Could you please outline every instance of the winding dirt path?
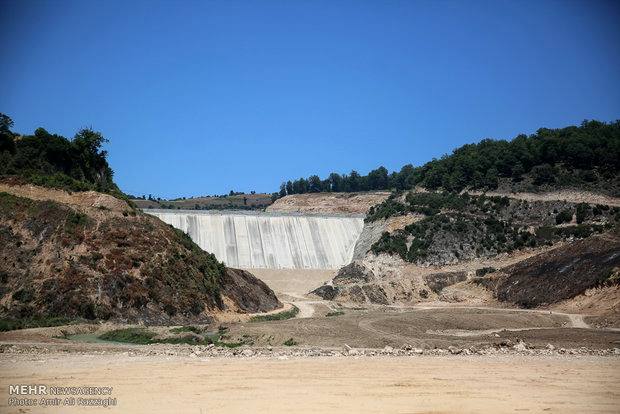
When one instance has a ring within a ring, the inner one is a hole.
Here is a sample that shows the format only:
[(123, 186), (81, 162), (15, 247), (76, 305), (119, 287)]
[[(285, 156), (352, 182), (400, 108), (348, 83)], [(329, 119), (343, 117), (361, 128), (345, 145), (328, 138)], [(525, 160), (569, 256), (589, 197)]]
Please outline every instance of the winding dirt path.
[(397, 342), (401, 342), (409, 344), (417, 344), (416, 339), (408, 336), (401, 335), (397, 333), (383, 330), (374, 326), (373, 323), (379, 322), (390, 318), (390, 315), (385, 317), (372, 319), (361, 319), (358, 323), (358, 327), (364, 331), (379, 335)]
[[(403, 307), (395, 306), (400, 309), (418, 309), (422, 310), (443, 309), (467, 309), (490, 310), (512, 312), (537, 313), (565, 316), (571, 324), (570, 328), (574, 328), (595, 329), (585, 322), (584, 317), (588, 316), (590, 315), (568, 313), (548, 310), (536, 309), (501, 308), (478, 306), (457, 306), (443, 305), (445, 306), (437, 305), (414, 305), (410, 307), (404, 306)], [(524, 328), (521, 330), (530, 329), (532, 328)]]
[(299, 318), (308, 318), (313, 317), (315, 313), (315, 309), (316, 305), (320, 305), (328, 307), (330, 309), (334, 310), (333, 306), (333, 302), (328, 301), (324, 300), (313, 300), (301, 295), (295, 293), (291, 293), (289, 292), (285, 294), (299, 300), (291, 301), (287, 302), (295, 306), (300, 310), (296, 317)]
[[(489, 307), (477, 306), (459, 306), (443, 305), (445, 306), (436, 305), (415, 305), (411, 306), (403, 305), (390, 305), (391, 308), (401, 309), (409, 311), (424, 310), (465, 309), (488, 310), (510, 312), (517, 312), (541, 314), (557, 315), (565, 317), (570, 325), (563, 327), (553, 326), (543, 327), (499, 328), (475, 330), (454, 329), (429, 330), (425, 333), (430, 334), (447, 336), (468, 337), (490, 335), (504, 331), (515, 332), (535, 330), (544, 330), (564, 328), (595, 329), (601, 331), (611, 331), (616, 332), (620, 330), (617, 328), (594, 328), (584, 321), (584, 317), (589, 316), (587, 315), (535, 309), (513, 309)], [(373, 325), (392, 317), (388, 315), (384, 317), (369, 319), (363, 319), (358, 322), (358, 327), (363, 330), (371, 333), (381, 335), (392, 340), (415, 344), (415, 338), (377, 328)]]

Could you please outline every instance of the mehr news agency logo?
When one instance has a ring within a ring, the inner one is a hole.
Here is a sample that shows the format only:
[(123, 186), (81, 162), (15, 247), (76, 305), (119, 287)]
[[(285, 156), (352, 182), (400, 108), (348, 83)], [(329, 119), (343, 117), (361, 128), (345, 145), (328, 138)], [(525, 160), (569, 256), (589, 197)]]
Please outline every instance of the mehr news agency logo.
[(117, 405), (117, 399), (111, 396), (113, 391), (113, 387), (78, 386), (50, 386), (38, 384), (30, 385), (17, 384), (15, 385), (9, 385), (9, 390), (8, 406), (50, 406), (54, 407), (63, 406), (90, 406), (109, 407)]

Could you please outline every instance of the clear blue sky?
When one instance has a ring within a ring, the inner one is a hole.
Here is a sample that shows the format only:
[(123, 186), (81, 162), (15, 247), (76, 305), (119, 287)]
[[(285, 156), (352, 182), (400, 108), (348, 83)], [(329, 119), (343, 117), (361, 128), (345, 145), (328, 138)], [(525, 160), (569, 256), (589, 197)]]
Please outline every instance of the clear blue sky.
[(111, 140), (107, 146), (117, 182), (125, 192), (169, 197), (242, 191), (276, 191), (282, 179), (355, 169), (364, 174), (381, 164), (393, 171), (408, 163), (418, 165), (464, 144), (487, 137), (511, 138), (520, 133), (532, 133), (540, 127), (560, 127), (590, 119), (609, 121), (620, 118), (620, 4), (613, 1), (293, 1), (54, 1), (0, 0), (0, 36), (2, 47), (0, 110), (14, 118), (17, 132), (30, 133), (38, 126), (69, 137), (81, 126), (91, 126)]

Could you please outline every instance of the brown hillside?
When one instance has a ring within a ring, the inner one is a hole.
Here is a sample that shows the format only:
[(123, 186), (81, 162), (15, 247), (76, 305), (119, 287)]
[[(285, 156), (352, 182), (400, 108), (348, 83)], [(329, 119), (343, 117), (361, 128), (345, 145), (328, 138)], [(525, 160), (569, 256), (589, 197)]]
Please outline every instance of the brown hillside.
[(556, 248), (504, 268), (500, 271), (480, 279), (479, 282), (492, 290), (499, 300), (514, 303), (523, 307), (534, 307), (556, 303), (582, 294), (588, 289), (607, 284), (617, 283), (620, 260), (620, 235), (616, 230), (609, 233), (592, 237)]
[[(17, 193), (0, 192), (0, 316), (17, 318), (59, 316), (165, 323), (209, 322), (223, 312), (259, 312), (272, 310), (282, 306), (274, 294), (266, 285), (248, 273), (226, 268), (211, 255), (201, 250), (183, 233), (165, 224), (155, 217), (135, 212), (123, 201), (99, 194), (74, 193), (30, 187), (27, 194), (23, 186), (5, 186), (1, 189)], [(100, 204), (94, 201), (108, 200)]]

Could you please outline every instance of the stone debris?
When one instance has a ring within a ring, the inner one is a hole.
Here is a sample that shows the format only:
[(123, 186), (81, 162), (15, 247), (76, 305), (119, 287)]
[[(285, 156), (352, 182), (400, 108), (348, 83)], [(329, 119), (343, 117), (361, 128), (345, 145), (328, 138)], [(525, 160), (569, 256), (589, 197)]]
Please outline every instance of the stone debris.
[(390, 346), (385, 346), (381, 352), (382, 354), (386, 354), (389, 355), (394, 353), (394, 349)]
[(34, 360), (40, 360), (41, 355), (58, 353), (63, 354), (94, 355), (114, 354), (132, 357), (151, 356), (186, 357), (200, 361), (205, 361), (211, 358), (275, 358), (279, 360), (286, 360), (290, 358), (337, 357), (358, 357), (391, 356), (399, 357), (412, 356), (466, 356), (509, 355), (556, 356), (572, 357), (587, 356), (605, 356), (616, 357), (620, 356), (620, 348), (598, 349), (592, 349), (584, 347), (567, 349), (563, 348), (557, 348), (550, 344), (543, 348), (535, 348), (522, 341), (515, 344), (509, 341), (502, 341), (494, 345), (482, 347), (464, 347), (450, 346), (446, 348), (425, 349), (408, 346), (397, 348), (388, 345), (381, 349), (363, 348), (354, 348), (346, 344), (341, 348), (297, 347), (256, 347), (244, 346), (233, 349), (211, 345), (179, 345), (161, 344), (119, 347), (111, 347), (106, 350), (82, 348), (62, 347), (53, 348), (27, 344), (0, 344), (0, 354), (21, 354)]
[(462, 349), (453, 346), (449, 346), (448, 349), (449, 352), (454, 355), (457, 355), (462, 353)]

